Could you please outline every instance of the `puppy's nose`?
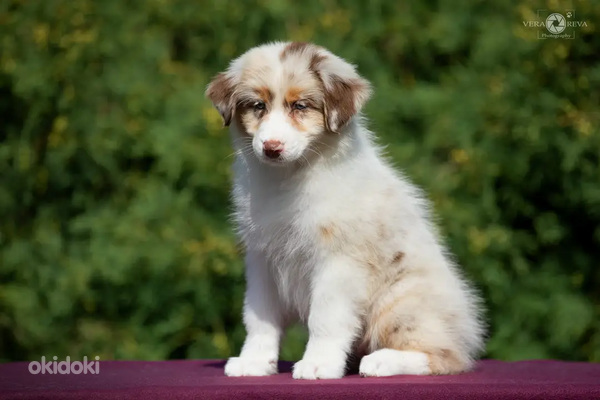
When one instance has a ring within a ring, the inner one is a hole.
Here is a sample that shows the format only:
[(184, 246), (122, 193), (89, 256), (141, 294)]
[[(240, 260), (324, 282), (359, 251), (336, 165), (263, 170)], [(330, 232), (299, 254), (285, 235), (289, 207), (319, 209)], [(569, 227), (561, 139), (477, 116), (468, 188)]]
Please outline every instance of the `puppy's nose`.
[(283, 146), (281, 142), (278, 140), (268, 140), (263, 143), (263, 151), (266, 157), (273, 159), (277, 159), (281, 154), (283, 150)]

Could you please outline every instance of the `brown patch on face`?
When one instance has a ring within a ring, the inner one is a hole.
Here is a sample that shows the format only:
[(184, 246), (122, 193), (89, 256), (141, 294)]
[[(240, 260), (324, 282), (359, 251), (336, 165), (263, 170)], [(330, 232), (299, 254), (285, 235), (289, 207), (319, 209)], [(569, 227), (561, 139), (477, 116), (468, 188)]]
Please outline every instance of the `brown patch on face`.
[(319, 124), (322, 119), (322, 115), (320, 118), (319, 116), (315, 117), (315, 111), (307, 110), (291, 110), (290, 115), (290, 121), (294, 128), (301, 132), (305, 132), (308, 130), (308, 126), (314, 126)]
[(303, 90), (298, 87), (290, 87), (286, 92), (284, 99), (286, 100), (284, 106), (290, 108), (290, 117), (292, 125), (298, 130), (302, 132), (306, 130), (302, 120), (310, 110), (309, 109), (301, 110), (294, 110), (294, 103), (302, 98), (302, 94)]
[(455, 351), (445, 348), (437, 349), (431, 351), (423, 351), (428, 355), (429, 361), (429, 366), (432, 373), (437, 375), (444, 374), (454, 374), (462, 372), (468, 369), (469, 365), (468, 361), (461, 359)]
[(399, 251), (395, 253), (392, 259), (392, 262), (393, 264), (400, 263), (404, 257), (405, 254), (403, 252)]
[(302, 42), (293, 42), (291, 43), (290, 43), (285, 47), (280, 55), (280, 60), (285, 60), (289, 55), (297, 53), (300, 53), (304, 51), (312, 45), (308, 43)]
[(289, 105), (291, 105), (298, 100), (302, 99), (302, 94), (303, 90), (301, 88), (297, 87), (292, 87), (287, 90), (287, 91), (285, 95), (285, 102)]
[(290, 122), (298, 131), (302, 132), (306, 132), (310, 130), (317, 131), (321, 131), (324, 125), (324, 118), (322, 112), (312, 107), (310, 107), (303, 110), (295, 110), (291, 107), (289, 111), (289, 116)]
[(224, 73), (220, 73), (216, 75), (208, 86), (206, 91), (206, 95), (213, 103), (221, 115), (225, 126), (229, 125), (234, 112), (235, 102), (233, 98), (234, 88), (234, 81)]
[(268, 104), (272, 102), (274, 97), (273, 92), (267, 87), (261, 87), (256, 89), (256, 93), (257, 93), (261, 100)]

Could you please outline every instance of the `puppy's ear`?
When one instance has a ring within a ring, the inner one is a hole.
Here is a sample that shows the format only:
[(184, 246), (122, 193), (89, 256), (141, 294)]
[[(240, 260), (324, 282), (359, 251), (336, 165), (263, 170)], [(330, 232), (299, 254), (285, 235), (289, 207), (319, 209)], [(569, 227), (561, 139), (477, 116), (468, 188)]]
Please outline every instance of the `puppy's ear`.
[(215, 76), (206, 89), (206, 95), (212, 102), (221, 115), (223, 119), (224, 126), (229, 126), (235, 110), (235, 104), (234, 93), (235, 85), (233, 79), (225, 73), (220, 73)]
[(311, 63), (311, 67), (318, 75), (323, 83), (324, 91), (324, 112), (327, 126), (330, 131), (334, 132), (338, 132), (349, 122), (352, 117), (358, 113), (369, 98), (371, 94), (371, 88), (369, 82), (361, 77), (351, 64), (329, 52), (323, 49), (314, 55)]

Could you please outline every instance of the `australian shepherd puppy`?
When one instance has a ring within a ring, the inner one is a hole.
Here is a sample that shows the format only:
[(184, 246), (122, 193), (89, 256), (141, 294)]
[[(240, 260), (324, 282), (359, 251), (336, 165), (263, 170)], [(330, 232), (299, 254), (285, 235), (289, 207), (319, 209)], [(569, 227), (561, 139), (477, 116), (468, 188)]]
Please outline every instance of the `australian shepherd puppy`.
[(280, 341), (287, 324), (299, 320), (308, 326), (309, 338), (303, 358), (294, 365), (293, 377), (299, 379), (326, 379), (343, 377), (350, 360), (359, 360), (359, 371), (362, 376), (386, 376), (400, 374), (450, 374), (468, 370), (483, 346), (478, 300), (461, 275), (440, 241), (428, 214), (427, 204), (419, 190), (391, 168), (381, 155), (359, 114), (371, 92), (369, 83), (358, 75), (354, 67), (325, 49), (312, 44), (277, 42), (253, 48), (232, 62), (226, 71), (217, 75), (207, 88), (207, 95), (217, 108), (230, 131), (235, 151), (233, 196), (238, 233), (246, 249), (246, 289), (243, 315), (247, 336), (239, 357), (230, 358), (224, 368), (227, 376), (262, 376), (276, 373)]

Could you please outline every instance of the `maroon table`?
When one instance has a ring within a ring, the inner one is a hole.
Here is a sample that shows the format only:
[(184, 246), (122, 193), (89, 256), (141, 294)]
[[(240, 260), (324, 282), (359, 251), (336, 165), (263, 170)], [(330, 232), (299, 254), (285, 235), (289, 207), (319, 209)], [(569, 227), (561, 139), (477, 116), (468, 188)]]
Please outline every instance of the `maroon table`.
[(57, 399), (87, 398), (92, 399), (139, 398), (192, 399), (298, 398), (303, 399), (314, 397), (321, 399), (391, 399), (395, 398), (444, 399), (458, 398), (463, 399), (600, 399), (600, 364), (548, 361), (505, 362), (489, 360), (479, 362), (476, 369), (469, 373), (453, 376), (399, 376), (383, 378), (362, 378), (357, 375), (351, 375), (339, 380), (301, 381), (293, 380), (290, 372), (292, 363), (280, 362), (280, 374), (268, 377), (227, 378), (223, 374), (224, 361), (211, 360), (149, 362), (135, 361), (100, 361), (99, 374), (61, 375), (29, 374), (27, 362), (0, 364), (0, 399), (50, 398)]

